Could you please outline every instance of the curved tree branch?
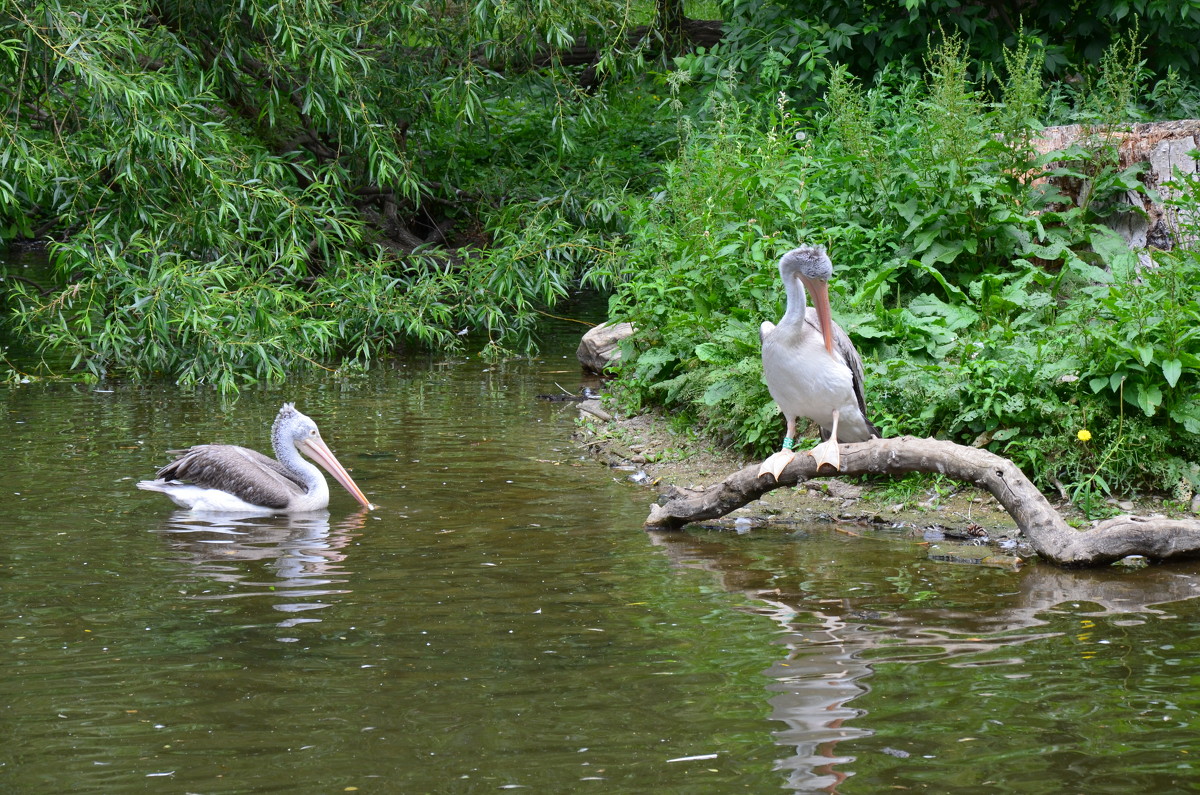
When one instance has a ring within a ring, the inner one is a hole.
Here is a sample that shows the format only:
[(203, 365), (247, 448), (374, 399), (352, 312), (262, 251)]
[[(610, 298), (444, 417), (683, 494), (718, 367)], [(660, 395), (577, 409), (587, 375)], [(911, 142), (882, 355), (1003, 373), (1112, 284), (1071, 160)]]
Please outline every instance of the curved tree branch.
[[(841, 445), (842, 466), (839, 475), (883, 474), (895, 476), (912, 472), (937, 472), (956, 480), (970, 482), (990, 492), (1013, 518), (1034, 549), (1045, 559), (1060, 566), (1090, 566), (1106, 564), (1132, 554), (1159, 560), (1200, 555), (1200, 520), (1121, 516), (1106, 521), (1085, 532), (1071, 528), (1013, 462), (985, 450), (962, 446), (949, 441), (900, 437)], [(699, 492), (675, 488), (666, 494), (665, 503), (653, 505), (645, 524), (646, 529), (678, 529), (687, 523), (720, 517), (779, 487), (795, 485), (818, 476), (812, 456), (800, 454), (787, 466), (778, 482), (769, 475), (757, 477), (758, 464), (750, 465)]]

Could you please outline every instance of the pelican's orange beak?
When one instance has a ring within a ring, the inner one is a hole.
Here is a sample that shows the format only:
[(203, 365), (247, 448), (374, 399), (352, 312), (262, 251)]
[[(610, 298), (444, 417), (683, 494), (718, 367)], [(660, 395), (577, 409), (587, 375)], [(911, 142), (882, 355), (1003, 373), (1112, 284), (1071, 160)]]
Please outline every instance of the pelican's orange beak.
[(811, 279), (800, 276), (801, 281), (811, 297), (818, 316), (819, 323), (827, 352), (833, 355), (833, 324), (828, 294), (828, 284), (825, 280)]
[(324, 468), (358, 501), (369, 510), (375, 507), (369, 501), (333, 453), (319, 436), (314, 435), (301, 441), (306, 453)]

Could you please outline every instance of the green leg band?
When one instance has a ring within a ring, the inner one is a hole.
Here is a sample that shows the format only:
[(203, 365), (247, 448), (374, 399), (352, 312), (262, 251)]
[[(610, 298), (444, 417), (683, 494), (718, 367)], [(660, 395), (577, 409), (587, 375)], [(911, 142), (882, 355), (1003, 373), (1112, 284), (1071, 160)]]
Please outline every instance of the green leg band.
[(793, 450), (795, 442), (791, 437), (785, 437), (782, 444), (782, 450)]

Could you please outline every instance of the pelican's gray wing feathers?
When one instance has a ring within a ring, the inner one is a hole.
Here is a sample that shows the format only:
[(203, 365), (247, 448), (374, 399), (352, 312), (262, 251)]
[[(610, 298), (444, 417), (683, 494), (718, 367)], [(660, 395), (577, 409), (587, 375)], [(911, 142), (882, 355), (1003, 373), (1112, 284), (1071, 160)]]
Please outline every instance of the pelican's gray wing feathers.
[(274, 509), (287, 508), (293, 496), (306, 493), (305, 485), (277, 461), (251, 449), (234, 445), (203, 444), (190, 447), (171, 463), (158, 470), (156, 477), (163, 480), (184, 482), (231, 493), (249, 504)]

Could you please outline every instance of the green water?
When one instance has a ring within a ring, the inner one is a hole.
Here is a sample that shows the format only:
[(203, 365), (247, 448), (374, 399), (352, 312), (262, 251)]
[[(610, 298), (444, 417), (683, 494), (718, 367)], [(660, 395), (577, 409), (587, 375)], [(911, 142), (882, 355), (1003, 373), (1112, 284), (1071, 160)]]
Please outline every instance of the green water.
[[(833, 527), (645, 534), (641, 528), (652, 493), (586, 458), (571, 440), (575, 409), (535, 398), (580, 384), (572, 337), (562, 335), (539, 360), (492, 367), (473, 359), (397, 363), (351, 381), (311, 379), (225, 401), (209, 392), (171, 387), (28, 385), (0, 389), (6, 454), (0, 479), (0, 639), (7, 651), (0, 679), (0, 790), (7, 792), (332, 793), (465, 793), (517, 788), (538, 792), (758, 793), (779, 791), (1160, 792), (1199, 788), (1195, 681), (1200, 674), (1200, 566), (1178, 565), (1131, 573), (1066, 572), (1034, 565), (1019, 572), (928, 562), (924, 548), (887, 533), (850, 536)], [(266, 449), (268, 426), (282, 401), (296, 400), (379, 509), (365, 515), (335, 483), (329, 515), (286, 518), (194, 517), (134, 485), (167, 459), (166, 450), (199, 442), (229, 442)]]

